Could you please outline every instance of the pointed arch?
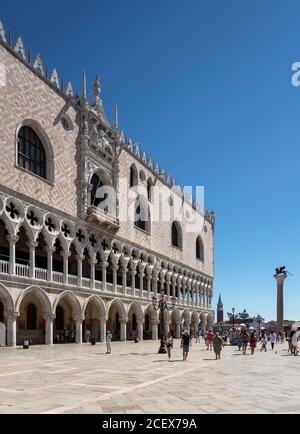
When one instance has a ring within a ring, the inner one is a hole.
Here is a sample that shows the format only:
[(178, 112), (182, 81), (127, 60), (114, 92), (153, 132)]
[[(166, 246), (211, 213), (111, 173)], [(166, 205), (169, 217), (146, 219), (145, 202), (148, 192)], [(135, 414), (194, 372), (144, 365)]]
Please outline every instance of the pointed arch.
[(199, 235), (196, 240), (196, 258), (201, 261), (204, 261), (204, 244), (201, 236)]
[(120, 299), (114, 299), (109, 303), (107, 313), (108, 311), (108, 316), (110, 311), (113, 306), (117, 306), (116, 307), (120, 316), (120, 319), (126, 319), (127, 317), (124, 305), (123, 304)]
[(172, 246), (177, 248), (182, 249), (182, 231), (180, 223), (178, 221), (174, 221), (172, 224), (171, 235), (171, 242)]
[(53, 313), (55, 316), (57, 306), (62, 299), (66, 299), (70, 304), (72, 308), (73, 312), (73, 317), (76, 315), (81, 315), (82, 309), (80, 302), (76, 295), (72, 292), (68, 290), (67, 290), (58, 295), (55, 300), (53, 307)]
[(149, 234), (151, 233), (151, 213), (149, 205), (145, 198), (140, 195), (136, 200), (135, 204), (134, 213), (135, 211), (134, 220), (134, 226)]
[(133, 188), (138, 186), (138, 171), (135, 164), (132, 164), (130, 168), (130, 177), (129, 184), (130, 188)]
[(105, 305), (103, 301), (100, 297), (96, 295), (93, 295), (86, 299), (82, 308), (82, 316), (85, 316), (85, 314), (87, 307), (89, 303), (94, 303), (97, 308), (98, 313), (99, 315), (99, 319), (106, 319), (106, 310)]
[(137, 302), (135, 301), (131, 303), (128, 310), (128, 317), (132, 311), (137, 315), (137, 320), (142, 320), (144, 316), (143, 313), (143, 311), (140, 304)]
[(29, 295), (34, 295), (41, 303), (43, 307), (43, 313), (46, 314), (51, 314), (52, 308), (51, 302), (49, 297), (47, 293), (41, 288), (37, 286), (32, 286), (27, 288), (23, 291), (21, 293), (18, 297), (16, 303), (16, 312), (19, 312), (22, 301)]
[(15, 310), (15, 304), (11, 294), (10, 293), (6, 286), (1, 283), (0, 284), (0, 300), (4, 305), (4, 309), (7, 311), (14, 312)]
[[(47, 134), (44, 129), (38, 121), (31, 119), (25, 119), (16, 127), (16, 164), (34, 174), (49, 181), (49, 182), (54, 183), (54, 154), (51, 142)], [(34, 149), (35, 158), (33, 160), (30, 154), (30, 149)]]

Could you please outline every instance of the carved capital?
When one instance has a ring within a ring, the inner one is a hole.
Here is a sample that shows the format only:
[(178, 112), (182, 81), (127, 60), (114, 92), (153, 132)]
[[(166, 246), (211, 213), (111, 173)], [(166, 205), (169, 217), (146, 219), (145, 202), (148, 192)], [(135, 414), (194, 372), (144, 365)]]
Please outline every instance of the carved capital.
[(43, 318), (46, 322), (47, 321), (53, 322), (56, 317), (56, 315), (52, 314), (45, 314), (47, 315), (43, 316)]
[(11, 312), (7, 311), (6, 314), (6, 319), (9, 321), (13, 321), (17, 320), (20, 315), (20, 313), (18, 312)]
[(9, 243), (12, 244), (16, 244), (18, 242), (19, 238), (18, 236), (14, 235), (8, 235), (6, 238)]

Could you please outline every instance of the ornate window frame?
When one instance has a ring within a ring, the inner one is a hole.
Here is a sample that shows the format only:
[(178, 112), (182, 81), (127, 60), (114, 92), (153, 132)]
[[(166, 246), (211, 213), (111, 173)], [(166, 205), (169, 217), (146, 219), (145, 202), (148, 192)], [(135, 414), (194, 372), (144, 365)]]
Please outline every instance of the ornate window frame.
[[(16, 129), (15, 136), (15, 167), (30, 174), (47, 183), (54, 185), (55, 176), (54, 173), (54, 157), (53, 148), (50, 140), (47, 134), (44, 129), (38, 121), (31, 119), (25, 119), (19, 123)], [(38, 175), (22, 167), (18, 163), (18, 138), (21, 127), (28, 127), (32, 129), (36, 133), (40, 139), (44, 148), (45, 153), (46, 157), (46, 178), (41, 177)]]

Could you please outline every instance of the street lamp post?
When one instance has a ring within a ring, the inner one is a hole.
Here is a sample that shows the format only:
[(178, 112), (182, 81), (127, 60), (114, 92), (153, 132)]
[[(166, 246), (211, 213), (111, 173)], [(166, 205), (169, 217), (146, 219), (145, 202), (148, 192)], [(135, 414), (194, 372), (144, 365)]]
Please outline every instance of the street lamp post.
[(152, 298), (153, 309), (156, 311), (160, 310), (160, 335), (161, 333), (160, 347), (158, 353), (161, 354), (166, 354), (167, 352), (165, 345), (165, 337), (163, 329), (163, 313), (165, 310), (172, 311), (174, 308), (176, 304), (176, 298), (173, 297), (171, 300), (171, 306), (169, 305), (168, 304), (166, 300), (164, 291), (160, 291), (160, 298), (159, 300), (155, 297)]
[(260, 336), (261, 329), (261, 325), (263, 318), (262, 319), (261, 315), (258, 314), (256, 320), (258, 324), (259, 329), (258, 331)]
[(234, 329), (234, 327), (235, 323), (234, 325), (235, 315), (235, 308), (232, 308), (232, 315), (233, 327)]

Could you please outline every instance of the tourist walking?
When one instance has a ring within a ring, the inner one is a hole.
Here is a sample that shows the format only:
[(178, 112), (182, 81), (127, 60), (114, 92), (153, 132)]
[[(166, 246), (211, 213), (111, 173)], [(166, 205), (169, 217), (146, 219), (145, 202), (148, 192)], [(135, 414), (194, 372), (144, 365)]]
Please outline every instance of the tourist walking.
[(166, 340), (166, 346), (168, 355), (168, 359), (170, 362), (171, 356), (171, 352), (173, 348), (173, 337), (171, 333), (172, 332), (168, 332)]
[(200, 343), (200, 337), (201, 335), (200, 330), (197, 330), (196, 333), (196, 343)]
[(276, 341), (276, 333), (274, 332), (273, 331), (270, 337), (271, 346), (272, 350), (274, 350), (274, 346)]
[(86, 336), (86, 343), (89, 343), (90, 341), (91, 333), (89, 329), (87, 327), (86, 331), (85, 336), (86, 334), (85, 338)]
[(189, 330), (185, 330), (182, 335), (181, 343), (181, 347), (183, 350), (183, 361), (187, 361), (187, 359), (191, 343), (190, 340), (190, 335), (188, 331)]
[(267, 339), (265, 335), (263, 334), (261, 337), (260, 344), (261, 342), (261, 350), (260, 350), (262, 353), (263, 349), (266, 353), (267, 349)]
[(241, 350), (242, 344), (242, 333), (239, 333), (237, 337), (237, 346), (239, 351)]
[(106, 354), (111, 354), (111, 347), (112, 335), (110, 331), (107, 331), (106, 338), (106, 344), (107, 350)]
[(213, 348), (216, 356), (216, 360), (220, 360), (221, 356), (221, 352), (224, 345), (222, 337), (220, 336), (218, 332), (217, 332), (214, 337), (213, 340)]
[(211, 350), (212, 352), (213, 348), (213, 344), (214, 334), (211, 330), (209, 331), (208, 331), (206, 339), (207, 343), (207, 350)]
[(241, 339), (243, 355), (246, 355), (247, 346), (248, 346), (249, 337), (246, 331), (245, 330), (242, 332), (242, 336)]
[(254, 332), (252, 332), (250, 336), (250, 343), (251, 355), (254, 355), (255, 349), (257, 345), (257, 340)]

